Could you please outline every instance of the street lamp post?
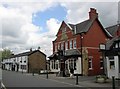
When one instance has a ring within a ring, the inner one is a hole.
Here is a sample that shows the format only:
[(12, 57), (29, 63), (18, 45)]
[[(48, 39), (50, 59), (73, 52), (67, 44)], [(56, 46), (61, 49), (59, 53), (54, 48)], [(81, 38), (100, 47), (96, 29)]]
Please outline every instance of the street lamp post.
[(81, 74), (83, 74), (83, 57), (82, 53), (83, 41), (82, 43), (83, 39), (83, 34), (85, 34), (85, 32), (81, 32), (80, 34), (81, 44), (81, 65), (82, 63), (81, 68)]

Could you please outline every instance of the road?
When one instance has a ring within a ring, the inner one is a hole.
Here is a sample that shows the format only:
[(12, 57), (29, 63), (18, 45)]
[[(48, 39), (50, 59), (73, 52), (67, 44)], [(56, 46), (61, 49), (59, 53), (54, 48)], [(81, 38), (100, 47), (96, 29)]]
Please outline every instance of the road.
[(81, 87), (79, 86), (78, 86), (71, 84), (63, 82), (57, 81), (58, 80), (47, 79), (44, 77), (37, 76), (33, 76), (29, 74), (24, 74), (15, 72), (7, 71), (3, 71), (3, 82), (6, 87)]
[[(72, 88), (89, 89), (112, 89), (111, 84), (112, 83), (106, 83), (102, 84), (96, 83), (93, 81), (94, 77), (87, 76), (83, 76), (79, 77), (79, 85), (76, 85), (75, 79), (76, 80), (75, 78), (70, 79), (72, 78), (60, 77), (56, 77), (55, 75), (51, 74), (49, 74), (49, 78), (47, 79), (46, 80), (46, 76), (45, 74), (41, 75), (36, 74), (33, 76), (32, 74), (24, 73), (23, 74), (19, 72), (5, 71), (4, 69), (2, 72), (2, 80), (3, 84), (7, 87), (7, 89), (11, 87), (30, 87), (28, 88), (33, 87), (49, 87), (50, 89), (50, 87), (54, 88), (52, 87), (57, 88), (55, 87), (59, 88), (57, 87), (68, 88), (69, 86), (69, 89)], [(118, 89), (117, 87), (116, 89)]]

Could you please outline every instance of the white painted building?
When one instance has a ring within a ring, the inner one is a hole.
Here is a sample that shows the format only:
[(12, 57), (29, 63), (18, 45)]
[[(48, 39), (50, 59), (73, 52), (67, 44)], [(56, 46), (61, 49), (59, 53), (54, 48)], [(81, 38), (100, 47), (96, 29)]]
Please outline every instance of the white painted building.
[(22, 56), (21, 54), (21, 56), (15, 55), (14, 56), (3, 60), (2, 65), (3, 63), (4, 69), (8, 70), (15, 71), (27, 72), (28, 58), (27, 54), (26, 56)]
[(26, 72), (34, 72), (32, 71), (37, 72), (39, 72), (41, 70), (46, 70), (46, 55), (39, 50), (35, 50), (35, 51), (30, 50), (30, 51), (22, 53), (15, 55), (14, 55), (11, 57), (3, 60), (2, 63), (2, 69), (13, 71)]
[(115, 76), (115, 78), (120, 78), (120, 37), (115, 37), (115, 38), (111, 40), (106, 43), (106, 49), (105, 54), (106, 58), (105, 61), (106, 59), (105, 63), (106, 61), (105, 66), (106, 70), (106, 74), (108, 78), (112, 78), (112, 76)]

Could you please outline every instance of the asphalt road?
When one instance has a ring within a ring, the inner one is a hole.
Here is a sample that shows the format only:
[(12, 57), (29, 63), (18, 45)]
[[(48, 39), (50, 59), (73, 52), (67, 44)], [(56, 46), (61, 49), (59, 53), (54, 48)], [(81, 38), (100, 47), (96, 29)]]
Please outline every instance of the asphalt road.
[(19, 73), (10, 71), (4, 71), (2, 72), (3, 74), (2, 78), (3, 76), (2, 82), (3, 80), (3, 82), (6, 87), (81, 87), (79, 86), (78, 86), (71, 84), (55, 80), (49, 79), (43, 78), (45, 77), (34, 76), (26, 74)]

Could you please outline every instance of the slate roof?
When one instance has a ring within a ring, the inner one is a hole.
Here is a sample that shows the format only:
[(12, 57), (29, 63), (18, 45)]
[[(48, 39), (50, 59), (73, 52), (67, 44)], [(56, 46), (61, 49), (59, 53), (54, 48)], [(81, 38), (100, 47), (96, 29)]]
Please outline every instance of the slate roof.
[(69, 24), (74, 31), (75, 29), (76, 26), (76, 34), (83, 32), (87, 32), (89, 29), (93, 21), (93, 18), (92, 20), (90, 19), (88, 20), (86, 20), (80, 23), (73, 25), (75, 24)]
[(11, 58), (17, 57), (26, 56), (30, 55), (36, 52), (39, 52), (46, 56), (45, 54), (38, 50), (33, 50), (35, 51), (30, 51), (21, 53), (11, 56)]
[(101, 26), (103, 30), (108, 37), (111, 37), (110, 33), (105, 29), (104, 28), (100, 22), (97, 17), (94, 17), (94, 18), (86, 20), (80, 23), (76, 24), (69, 24), (69, 26), (73, 29), (74, 33), (76, 28), (76, 33), (74, 34), (79, 34), (83, 32), (87, 33), (85, 32), (89, 31), (89, 29), (95, 20), (99, 21), (98, 22)]
[(120, 26), (120, 23), (118, 27), (118, 25), (115, 25), (105, 28), (112, 36), (114, 36)]
[[(80, 56), (81, 54), (79, 50), (75, 49), (69, 49), (71, 50), (67, 50), (66, 49), (65, 54), (66, 57), (73, 56)], [(57, 53), (56, 51), (55, 53), (54, 53), (47, 58), (55, 58)]]
[(65, 56), (77, 56), (81, 55), (80, 51), (76, 49), (71, 49), (73, 50), (66, 50), (65, 52)]
[(120, 40), (120, 35), (119, 37), (115, 37), (107, 42), (106, 45), (106, 50), (110, 50), (110, 49), (114, 43), (116, 41)]

